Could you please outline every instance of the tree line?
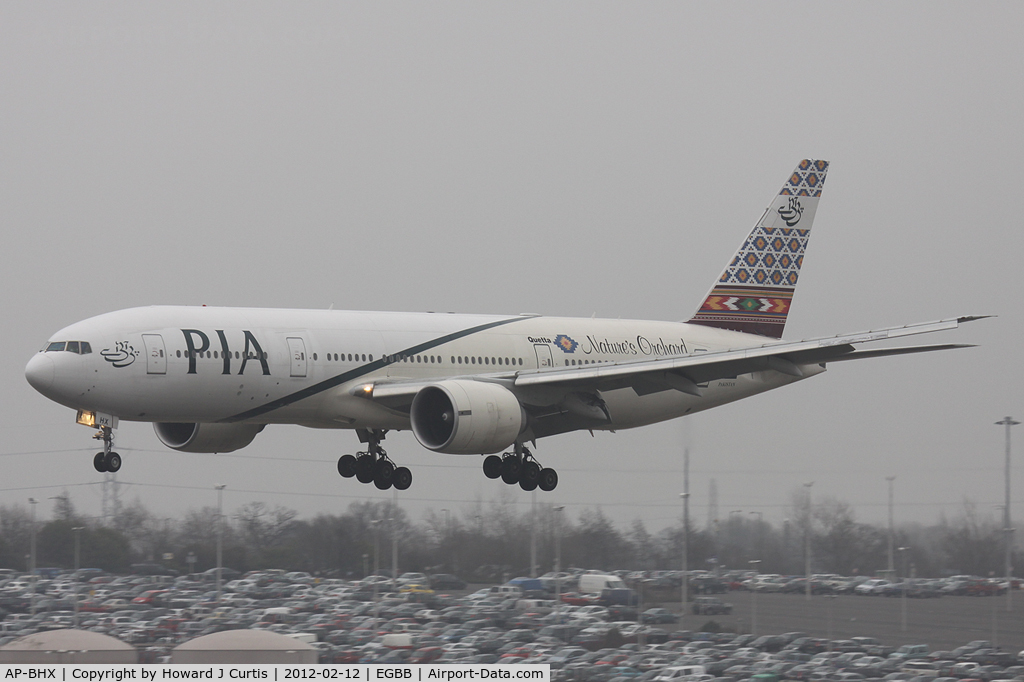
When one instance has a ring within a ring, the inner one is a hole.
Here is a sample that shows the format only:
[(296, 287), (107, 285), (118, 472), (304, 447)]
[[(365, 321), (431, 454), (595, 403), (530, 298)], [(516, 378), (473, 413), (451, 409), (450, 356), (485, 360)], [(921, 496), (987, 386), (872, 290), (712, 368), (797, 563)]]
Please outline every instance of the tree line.
[[(780, 525), (734, 513), (684, 534), (682, 522), (652, 533), (641, 518), (619, 528), (599, 508), (583, 509), (575, 516), (551, 504), (538, 504), (535, 510), (521, 510), (511, 493), (458, 510), (427, 510), (418, 522), (389, 502), (354, 502), (342, 513), (300, 518), (295, 510), (262, 502), (248, 503), (218, 518), (217, 507), (193, 508), (177, 519), (156, 517), (138, 498), (106, 522), (78, 514), (67, 492), (56, 499), (51, 519), (36, 522), (37, 566), (74, 567), (75, 532), (80, 533), (80, 566), (126, 573), (132, 563), (156, 562), (184, 573), (215, 568), (218, 533), (223, 545), (223, 565), (241, 571), (274, 568), (353, 578), (392, 565), (392, 547), (397, 548), (399, 571), (452, 572), (468, 580), (494, 580), (528, 574), (535, 551), (537, 575), (553, 569), (560, 550), (561, 566), (609, 570), (679, 570), (682, 566), (684, 536), (688, 536), (689, 569), (748, 569), (756, 559), (763, 573), (802, 574), (808, 549), (812, 572), (872, 576), (889, 568), (890, 535), (887, 527), (857, 521), (852, 506), (834, 497), (811, 501), (801, 488), (792, 493), (787, 521)], [(897, 574), (935, 577), (954, 574), (1003, 575), (1005, 540), (1001, 525), (966, 501), (957, 516), (931, 525), (903, 524), (895, 529), (892, 545), (901, 549), (894, 563)], [(0, 506), (0, 567), (27, 571), (32, 521), (30, 509), (23, 505)], [(191, 566), (185, 562), (190, 553), (196, 558)]]

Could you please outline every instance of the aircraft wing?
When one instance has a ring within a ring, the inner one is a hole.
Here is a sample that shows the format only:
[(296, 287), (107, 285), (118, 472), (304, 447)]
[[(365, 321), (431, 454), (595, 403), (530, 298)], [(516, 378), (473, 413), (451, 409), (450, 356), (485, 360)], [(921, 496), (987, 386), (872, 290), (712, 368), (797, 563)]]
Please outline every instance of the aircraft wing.
[(633, 362), (522, 372), (515, 380), (515, 387), (570, 385), (607, 390), (651, 382), (660, 383), (684, 392), (701, 395), (697, 384), (756, 371), (774, 370), (796, 377), (804, 376), (800, 365), (964, 347), (958, 344), (885, 349), (874, 351), (856, 351), (853, 344), (887, 340), (913, 335), (957, 328), (962, 323), (982, 318), (977, 316), (950, 319), (793, 342), (769, 342), (761, 346)]
[[(701, 383), (757, 371), (773, 370), (797, 377), (803, 376), (802, 365), (970, 347), (967, 343), (890, 348), (868, 351), (856, 351), (854, 344), (894, 339), (912, 335), (955, 329), (962, 323), (980, 319), (986, 316), (972, 316), (792, 342), (771, 341), (759, 346), (646, 360), (523, 371), (497, 372), (493, 374), (451, 377), (500, 383), (515, 392), (529, 393), (533, 389), (549, 389), (569, 391), (604, 391), (630, 387), (640, 395), (671, 389), (699, 396)], [(352, 392), (382, 403), (394, 409), (407, 410), (414, 395), (423, 387), (437, 381), (385, 381), (356, 386)]]

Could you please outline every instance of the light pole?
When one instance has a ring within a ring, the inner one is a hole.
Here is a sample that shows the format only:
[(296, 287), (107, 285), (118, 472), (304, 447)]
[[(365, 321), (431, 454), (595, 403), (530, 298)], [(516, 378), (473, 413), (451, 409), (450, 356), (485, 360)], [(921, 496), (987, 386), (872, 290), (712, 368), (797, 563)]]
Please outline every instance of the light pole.
[(688, 601), (688, 556), (689, 534), (688, 501), (690, 494), (689, 492), (683, 492), (678, 496), (681, 498), (683, 507), (683, 528), (682, 551), (682, 567), (680, 621), (681, 623), (686, 609), (686, 605)]
[[(757, 594), (758, 590), (754, 589), (752, 592), (751, 606), (752, 604), (751, 621), (751, 634), (756, 636), (757, 632)], [(762, 561), (758, 559), (759, 560), (751, 560), (747, 562), (752, 566), (752, 568), (759, 573), (759, 565)]]
[(389, 530), (391, 534), (392, 548), (391, 588), (392, 593), (393, 592), (397, 591), (397, 568), (398, 564), (397, 555), (397, 535), (395, 527), (395, 518), (393, 517), (387, 518)]
[(1021, 423), (1007, 416), (995, 424), (1005, 426), (1005, 502), (1003, 522), (1003, 529), (1005, 536), (1005, 571), (1007, 583), (1007, 592), (1006, 611), (1012, 611), (1012, 540), (1013, 530), (1011, 520), (1010, 498), (1011, 490), (1011, 427)]
[(74, 605), (73, 628), (77, 630), (79, 619), (79, 590), (81, 581), (79, 573), (80, 563), (80, 532), (85, 528), (80, 526), (71, 528), (74, 534), (74, 561), (75, 571), (74, 576), (75, 582)]
[[(906, 632), (907, 628), (907, 593), (909, 585), (904, 583), (901, 593), (901, 631)], [(905, 582), (907, 579), (907, 559), (906, 552), (910, 549), (909, 545), (896, 548), (901, 553), (903, 577)]]
[(383, 519), (377, 519), (371, 521), (374, 531), (374, 562), (373, 585), (374, 617), (376, 626), (376, 621), (379, 620), (379, 611), (380, 609), (378, 596), (379, 574), (379, 526)]
[(556, 530), (556, 552), (555, 565), (556, 603), (555, 607), (556, 611), (556, 622), (561, 623), (561, 544), (561, 527), (562, 513), (565, 509), (565, 505), (553, 506), (553, 511), (557, 513), (555, 518)]
[(814, 482), (813, 481), (803, 484), (807, 491), (807, 495), (806, 522), (804, 531), (805, 535), (804, 539), (805, 571), (805, 600), (810, 601), (812, 597), (811, 582), (811, 555), (810, 544), (812, 524), (812, 507), (811, 488)]
[(832, 626), (833, 604), (834, 601), (839, 595), (831, 594), (824, 595), (827, 600), (828, 607), (827, 614), (827, 628), (828, 648), (828, 652), (832, 652), (833, 630)]
[(531, 493), (530, 550), (530, 578), (536, 578), (537, 574), (537, 556), (536, 533), (536, 489)]
[(36, 506), (39, 502), (34, 498), (28, 498), (31, 508), (30, 545), (30, 578), (31, 584), (30, 601), (30, 612), (34, 617), (36, 610), (36, 585), (37, 581), (36, 570)]
[(893, 509), (894, 505), (894, 481), (897, 476), (889, 476), (885, 478), (888, 483), (888, 572), (890, 576), (895, 576), (894, 557), (894, 513)]
[(217, 537), (216, 558), (217, 562), (216, 579), (216, 601), (219, 606), (222, 595), (222, 555), (223, 533), (222, 498), (223, 491), (227, 485), (222, 484), (216, 486), (218, 503), (217, 524)]
[(763, 525), (763, 512), (757, 511), (749, 511), (748, 514), (752, 516), (756, 515), (758, 519), (756, 530), (756, 543), (757, 555), (760, 556), (764, 554), (763, 545), (763, 536), (764, 532)]

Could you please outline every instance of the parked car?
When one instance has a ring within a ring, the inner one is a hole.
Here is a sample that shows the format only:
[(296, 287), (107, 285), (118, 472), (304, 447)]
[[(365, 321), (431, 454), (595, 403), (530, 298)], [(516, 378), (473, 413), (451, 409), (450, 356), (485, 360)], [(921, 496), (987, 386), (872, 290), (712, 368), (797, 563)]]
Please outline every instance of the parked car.
[(716, 597), (696, 597), (692, 606), (692, 612), (696, 615), (728, 615), (732, 613), (733, 605), (725, 602)]

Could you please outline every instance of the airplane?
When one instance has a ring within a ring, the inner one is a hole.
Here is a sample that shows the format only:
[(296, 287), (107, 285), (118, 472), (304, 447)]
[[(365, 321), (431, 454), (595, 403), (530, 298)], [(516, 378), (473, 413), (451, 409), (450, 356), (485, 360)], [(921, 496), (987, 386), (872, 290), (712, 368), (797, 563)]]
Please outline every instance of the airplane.
[(170, 449), (199, 453), (230, 452), (247, 446), (270, 423), (355, 431), (365, 450), (338, 458), (339, 475), (382, 489), (409, 489), (412, 471), (393, 462), (381, 445), (387, 431), (411, 429), (421, 446), (440, 453), (483, 456), (484, 475), (527, 490), (553, 491), (559, 482), (556, 470), (541, 465), (531, 450), (540, 438), (577, 430), (613, 431), (638, 427), (692, 414), (822, 374), (831, 362), (967, 347), (950, 344), (859, 350), (854, 345), (950, 329), (980, 317), (964, 317), (800, 341), (783, 341), (782, 337), (829, 164), (807, 158), (797, 165), (688, 322), (550, 317), (532, 314), (489, 315), (169, 306), (138, 307), (99, 315), (60, 329), (26, 365), (26, 379), (41, 395), (77, 411), (77, 422), (98, 429), (94, 437), (104, 443), (92, 462), (98, 472), (118, 472), (122, 462), (112, 443), (119, 420), (153, 422), (158, 439)]

